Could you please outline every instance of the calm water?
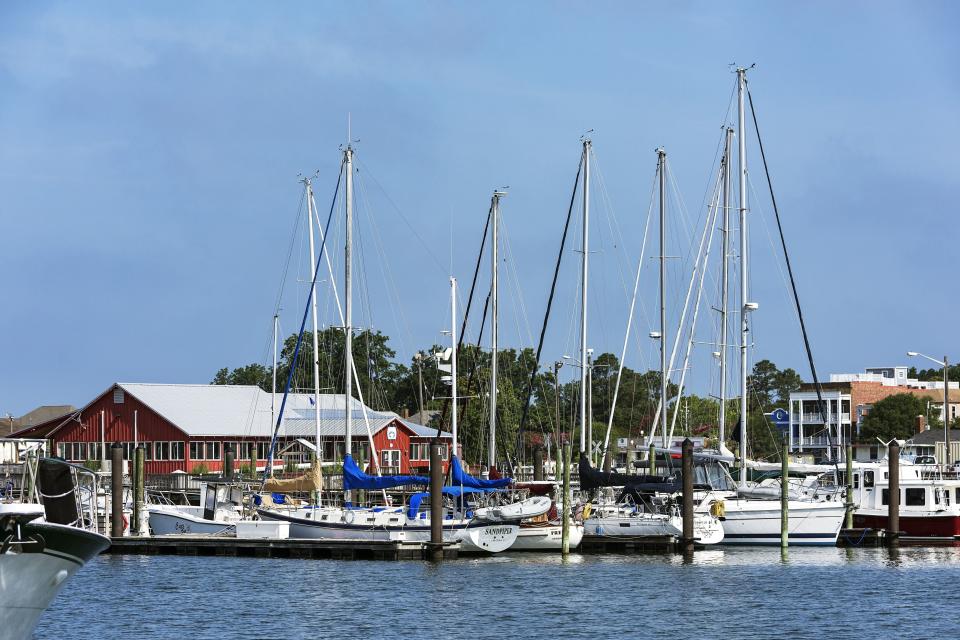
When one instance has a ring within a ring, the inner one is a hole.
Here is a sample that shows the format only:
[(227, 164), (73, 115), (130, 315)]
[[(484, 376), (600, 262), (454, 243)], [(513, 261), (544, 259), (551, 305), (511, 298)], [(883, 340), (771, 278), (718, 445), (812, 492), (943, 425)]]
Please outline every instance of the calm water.
[(200, 557), (104, 556), (92, 562), (68, 583), (39, 623), (35, 639), (114, 638), (201, 639), (363, 637), (392, 638), (531, 638), (585, 637), (598, 638), (770, 638), (870, 637), (949, 638), (960, 636), (958, 607), (948, 602), (960, 581), (960, 549), (906, 549), (895, 552), (885, 550), (795, 549), (783, 560), (778, 549), (738, 549), (700, 552), (691, 564), (675, 556), (573, 556), (567, 561), (547, 555), (509, 555), (444, 563), (299, 560)]

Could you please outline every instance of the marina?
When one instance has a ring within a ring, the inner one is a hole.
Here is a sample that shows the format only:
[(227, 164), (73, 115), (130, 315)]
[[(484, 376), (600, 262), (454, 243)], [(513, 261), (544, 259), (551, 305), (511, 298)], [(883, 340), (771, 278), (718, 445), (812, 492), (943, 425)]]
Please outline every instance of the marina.
[(208, 0), (187, 6), (13, 2), (0, 7), (0, 182), (3, 227), (0, 404), (0, 640), (380, 638), (917, 638), (943, 640), (957, 636), (958, 618), (940, 600), (960, 579), (960, 364), (952, 331), (960, 306), (951, 284), (956, 263), (960, 86), (955, 81), (960, 6), (949, 2), (652, 4), (242, 3)]

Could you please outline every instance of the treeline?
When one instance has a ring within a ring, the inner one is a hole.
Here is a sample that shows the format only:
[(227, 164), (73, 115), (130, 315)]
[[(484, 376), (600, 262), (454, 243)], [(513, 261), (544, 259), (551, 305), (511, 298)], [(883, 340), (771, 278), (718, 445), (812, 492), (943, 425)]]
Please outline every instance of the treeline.
[[(387, 337), (378, 331), (364, 330), (353, 336), (353, 353), (363, 399), (373, 409), (412, 413), (419, 411), (421, 378), (424, 410), (437, 412), (430, 425), (449, 428), (449, 385), (440, 380), (444, 374), (433, 355), (445, 348), (435, 344), (407, 363), (399, 363)], [(579, 364), (560, 360), (559, 378), (573, 380), (557, 385), (554, 362), (544, 363), (534, 376), (523, 442), (524, 448), (565, 439), (579, 440)], [(460, 349), (458, 360), (458, 426), (465, 457), (471, 460), (484, 460), (489, 424), (490, 351), (468, 344)], [(779, 449), (779, 438), (763, 414), (787, 405), (790, 392), (800, 387), (800, 376), (791, 369), (779, 370), (771, 361), (757, 361), (749, 378), (748, 446), (755, 456), (771, 455)], [(498, 353), (498, 451), (505, 455), (515, 455), (520, 444), (519, 429), (535, 360), (533, 349), (505, 349)], [(659, 400), (660, 371), (636, 371), (624, 366), (612, 422), (611, 440), (621, 437), (637, 439), (649, 433)], [(677, 401), (677, 386), (671, 383), (668, 388), (668, 420), (676, 423), (675, 434), (700, 435), (716, 440), (719, 417), (719, 401), (686, 393)], [(593, 441), (601, 444), (610, 420), (614, 389), (620, 362), (614, 354), (602, 353), (593, 361), (591, 395)], [(312, 334), (306, 331), (292, 378), (290, 374), (297, 335), (288, 336), (278, 357), (277, 390), (282, 393), (289, 379), (291, 391), (309, 393), (313, 391)], [(343, 330), (329, 327), (318, 332), (320, 393), (343, 393)], [(273, 379), (272, 367), (256, 363), (234, 369), (220, 368), (211, 384), (258, 385), (269, 392)], [(730, 400), (727, 407), (727, 436), (732, 448), (739, 412), (738, 400)]]

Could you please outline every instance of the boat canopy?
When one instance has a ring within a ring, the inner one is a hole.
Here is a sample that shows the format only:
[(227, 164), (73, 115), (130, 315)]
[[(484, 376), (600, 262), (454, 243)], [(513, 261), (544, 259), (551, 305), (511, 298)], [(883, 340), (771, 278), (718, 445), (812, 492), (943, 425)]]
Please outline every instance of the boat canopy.
[(363, 472), (357, 465), (352, 456), (347, 454), (343, 462), (343, 484), (344, 490), (362, 489), (367, 490), (376, 490), (405, 485), (429, 485), (430, 480), (427, 476), (404, 475), (372, 476)]
[(680, 481), (674, 477), (650, 475), (631, 475), (612, 472), (604, 472), (593, 468), (585, 454), (581, 454), (579, 462), (579, 476), (581, 489), (587, 491), (604, 487), (623, 487), (634, 492), (649, 492), (674, 493), (680, 490)]
[[(412, 495), (409, 500), (407, 513), (408, 519), (415, 519), (423, 500), (431, 495), (429, 492), (420, 492)], [(446, 486), (442, 488), (442, 495), (449, 495), (455, 497), (462, 497), (463, 495), (475, 493), (486, 493), (486, 490), (464, 486)]]
[(465, 488), (484, 489), (494, 489), (505, 488), (513, 483), (513, 479), (508, 477), (504, 478), (483, 480), (472, 476), (464, 470), (457, 456), (453, 455), (450, 462), (451, 468), (451, 477), (453, 486), (461, 486)]

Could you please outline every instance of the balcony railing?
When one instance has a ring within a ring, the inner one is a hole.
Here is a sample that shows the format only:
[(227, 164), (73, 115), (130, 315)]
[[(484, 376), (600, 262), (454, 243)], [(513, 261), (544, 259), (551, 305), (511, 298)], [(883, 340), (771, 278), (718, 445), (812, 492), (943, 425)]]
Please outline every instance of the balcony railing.
[[(794, 424), (799, 424), (801, 421), (801, 416), (803, 424), (822, 424), (823, 420), (819, 412), (815, 412), (813, 413), (806, 413), (802, 414), (794, 413), (792, 417)], [(841, 424), (850, 424), (850, 413), (839, 414)], [(837, 414), (828, 414), (828, 417), (831, 424), (835, 424), (837, 419)]]
[(841, 440), (835, 437), (829, 438), (825, 436), (807, 436), (809, 437), (797, 438), (793, 438), (794, 446), (805, 446), (817, 447), (836, 446), (844, 444)]

